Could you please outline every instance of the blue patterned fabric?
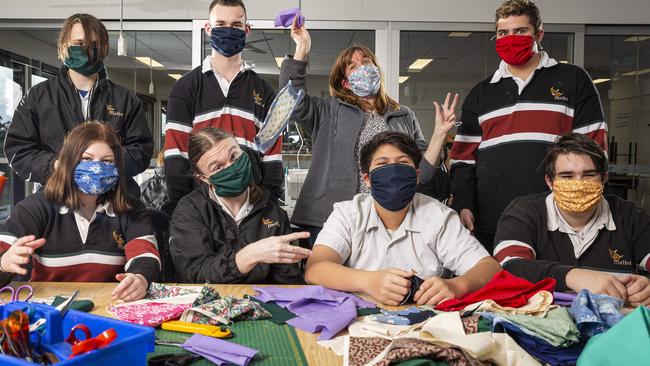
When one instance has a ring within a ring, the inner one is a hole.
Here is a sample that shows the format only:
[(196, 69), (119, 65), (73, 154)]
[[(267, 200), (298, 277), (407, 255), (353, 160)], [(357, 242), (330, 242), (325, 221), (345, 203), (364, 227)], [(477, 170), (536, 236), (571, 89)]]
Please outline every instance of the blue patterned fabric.
[(77, 165), (74, 172), (74, 181), (81, 192), (91, 195), (100, 195), (112, 189), (117, 182), (118, 178), (118, 172), (115, 164), (98, 161), (90, 161), (82, 160)]
[(380, 87), (381, 75), (379, 68), (372, 64), (367, 64), (359, 67), (351, 73), (348, 79), (353, 93), (360, 97), (366, 97), (377, 94)]
[(619, 322), (623, 317), (619, 310), (623, 305), (623, 300), (606, 295), (594, 294), (583, 288), (574, 300), (570, 308), (570, 312), (577, 326), (581, 333), (582, 337), (589, 338), (598, 334), (603, 333)]

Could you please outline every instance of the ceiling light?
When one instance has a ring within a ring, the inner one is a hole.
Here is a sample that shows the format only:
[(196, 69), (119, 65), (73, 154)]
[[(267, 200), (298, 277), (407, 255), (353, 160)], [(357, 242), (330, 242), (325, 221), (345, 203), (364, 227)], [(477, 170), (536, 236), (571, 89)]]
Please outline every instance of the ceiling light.
[(644, 41), (650, 39), (650, 36), (634, 36), (627, 38), (623, 41), (628, 42), (639, 42)]
[(284, 57), (276, 57), (274, 58), (276, 63), (278, 67), (279, 68), (280, 68), (284, 59)]
[(406, 82), (410, 77), (408, 76), (399, 76), (399, 84)]
[(597, 84), (610, 81), (612, 79), (608, 78), (597, 78), (599, 79), (594, 79), (593, 82), (595, 84)]
[(448, 35), (448, 37), (467, 37), (471, 35), (473, 33), (471, 32), (450, 32)]
[(178, 80), (184, 75), (177, 73), (169, 73), (168, 76), (176, 80)]
[(433, 60), (434, 59), (418, 59), (412, 63), (408, 68), (408, 71), (417, 72), (421, 71), (422, 70), (430, 64)]
[(559, 62), (559, 63), (566, 64), (568, 64), (568, 61), (566, 60), (562, 60), (560, 61)]
[(147, 66), (149, 66), (153, 68), (164, 68), (164, 65), (153, 59), (149, 57), (143, 56), (139, 56), (134, 58), (141, 63)]
[(650, 68), (645, 68), (647, 69), (640, 69), (642, 70), (627, 72), (620, 75), (626, 76), (630, 76), (641, 75), (645, 74), (650, 73)]

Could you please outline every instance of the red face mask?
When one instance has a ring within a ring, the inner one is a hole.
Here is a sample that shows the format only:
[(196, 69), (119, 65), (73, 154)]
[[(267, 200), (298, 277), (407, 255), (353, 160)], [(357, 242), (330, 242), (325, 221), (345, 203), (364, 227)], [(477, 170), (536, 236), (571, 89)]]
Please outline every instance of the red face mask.
[(503, 61), (510, 65), (518, 66), (524, 64), (530, 60), (534, 53), (533, 50), (534, 37), (521, 35), (509, 35), (504, 37), (503, 37), (496, 40), (496, 50)]

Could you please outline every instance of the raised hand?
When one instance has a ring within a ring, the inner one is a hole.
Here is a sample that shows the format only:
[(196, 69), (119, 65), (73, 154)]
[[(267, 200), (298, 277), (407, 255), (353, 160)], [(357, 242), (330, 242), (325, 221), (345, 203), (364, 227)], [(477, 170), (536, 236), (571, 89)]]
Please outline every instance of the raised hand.
[(434, 136), (446, 136), (448, 132), (452, 127), (456, 125), (456, 121), (455, 110), (458, 100), (459, 95), (457, 94), (454, 95), (453, 101), (451, 101), (451, 93), (447, 93), (445, 101), (443, 105), (441, 105), (436, 101), (433, 102), (436, 111), (435, 115), (435, 119)]
[(297, 14), (293, 22), (290, 35), (296, 44), (296, 50), (294, 54), (294, 59), (301, 61), (306, 61), (311, 47), (311, 37), (304, 24), (299, 28), (297, 22), (298, 16)]

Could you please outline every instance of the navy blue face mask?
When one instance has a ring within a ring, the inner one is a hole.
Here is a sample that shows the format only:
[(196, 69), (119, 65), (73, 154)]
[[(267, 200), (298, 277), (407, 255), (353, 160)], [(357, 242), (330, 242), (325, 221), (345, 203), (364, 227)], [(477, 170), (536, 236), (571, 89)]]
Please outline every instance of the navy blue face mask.
[(230, 27), (213, 27), (211, 31), (211, 47), (225, 57), (231, 57), (241, 52), (245, 48), (246, 32), (238, 28)]
[(398, 211), (404, 208), (413, 200), (417, 187), (417, 173), (415, 168), (409, 165), (396, 163), (382, 166), (374, 169), (370, 172), (371, 192), (372, 197), (384, 208), (390, 211)]

